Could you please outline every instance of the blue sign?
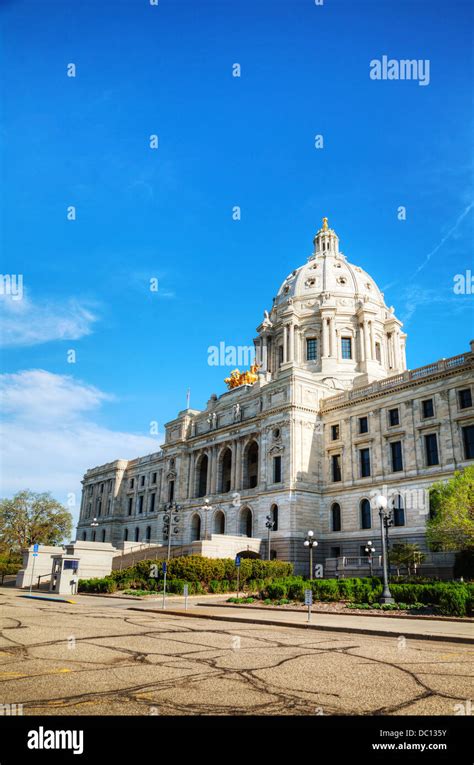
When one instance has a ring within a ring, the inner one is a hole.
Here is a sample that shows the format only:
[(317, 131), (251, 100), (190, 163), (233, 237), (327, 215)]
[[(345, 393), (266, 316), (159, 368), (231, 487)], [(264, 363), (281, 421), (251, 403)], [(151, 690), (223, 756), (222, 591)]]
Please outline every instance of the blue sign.
[(32, 557), (38, 557), (38, 553), (34, 553), (33, 552)]
[(37, 542), (33, 547), (33, 551), (34, 553), (38, 553), (39, 548), (39, 544)]
[(241, 560), (240, 555), (236, 555), (235, 562), (236, 567), (240, 567), (241, 563)]
[(163, 562), (162, 566), (162, 570), (163, 574), (165, 574), (167, 570), (167, 566), (166, 562)]

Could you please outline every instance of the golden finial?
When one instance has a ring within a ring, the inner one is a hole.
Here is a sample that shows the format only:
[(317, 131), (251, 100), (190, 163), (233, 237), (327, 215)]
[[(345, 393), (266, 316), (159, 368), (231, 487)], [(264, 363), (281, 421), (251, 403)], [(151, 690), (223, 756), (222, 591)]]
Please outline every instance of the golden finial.
[(327, 217), (323, 217), (322, 221), (323, 223), (322, 229), (323, 231), (327, 231), (328, 229), (328, 219)]

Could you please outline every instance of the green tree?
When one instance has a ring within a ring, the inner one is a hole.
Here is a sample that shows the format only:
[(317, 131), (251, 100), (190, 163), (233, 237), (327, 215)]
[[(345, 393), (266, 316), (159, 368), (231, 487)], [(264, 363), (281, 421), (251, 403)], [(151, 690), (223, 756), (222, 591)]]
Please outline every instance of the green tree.
[(71, 534), (73, 526), (71, 513), (48, 493), (37, 493), (25, 490), (19, 492), (11, 499), (0, 499), (0, 548), (16, 551), (26, 548), (35, 543), (52, 545), (60, 543)]
[(453, 551), (474, 549), (474, 467), (469, 467), (461, 471), (457, 471), (449, 481), (434, 483), (430, 490), (430, 501), (431, 517), (427, 523), (427, 536), (430, 546), (433, 550), (446, 551)]
[(416, 572), (416, 567), (420, 565), (425, 556), (421, 551), (419, 547), (416, 543), (411, 543), (405, 542), (403, 543), (395, 543), (390, 550), (390, 562), (397, 570), (397, 575), (400, 575), (400, 567), (405, 566), (409, 575), (413, 572)]

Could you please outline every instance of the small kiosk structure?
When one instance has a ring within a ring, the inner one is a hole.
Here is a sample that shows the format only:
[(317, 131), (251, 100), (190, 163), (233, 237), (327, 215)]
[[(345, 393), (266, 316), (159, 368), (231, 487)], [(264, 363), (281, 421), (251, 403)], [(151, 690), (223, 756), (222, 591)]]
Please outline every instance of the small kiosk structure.
[(79, 577), (79, 572), (80, 558), (72, 555), (63, 554), (51, 556), (53, 561), (50, 584), (50, 592), (67, 595), (76, 594)]

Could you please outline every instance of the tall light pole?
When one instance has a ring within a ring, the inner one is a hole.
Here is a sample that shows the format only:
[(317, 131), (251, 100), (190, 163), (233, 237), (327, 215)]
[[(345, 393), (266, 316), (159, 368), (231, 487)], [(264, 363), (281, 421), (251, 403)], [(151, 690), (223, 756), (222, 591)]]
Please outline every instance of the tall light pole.
[(309, 579), (312, 580), (313, 578), (313, 547), (317, 547), (318, 543), (314, 538), (314, 533), (311, 529), (307, 532), (307, 536), (304, 542), (305, 547), (309, 548), (309, 566), (310, 572)]
[(212, 508), (210, 504), (210, 500), (207, 498), (204, 499), (204, 505), (200, 508), (203, 512), (204, 516), (204, 534), (203, 539), (206, 540), (208, 539), (208, 516), (209, 510), (213, 509)]
[(169, 561), (171, 554), (171, 544), (172, 534), (179, 534), (179, 528), (178, 524), (180, 519), (178, 514), (182, 507), (174, 502), (170, 502), (165, 504), (165, 514), (163, 517), (163, 535), (168, 544), (167, 555), (167, 560)]
[(380, 494), (375, 497), (375, 505), (379, 512), (381, 532), (382, 554), (383, 578), (383, 590), (382, 595), (379, 600), (380, 604), (390, 603), (394, 603), (394, 599), (391, 594), (389, 587), (388, 577), (387, 556), (387, 543), (385, 529), (386, 520), (389, 515), (387, 512), (387, 507), (388, 503), (387, 498), (383, 495)]
[(273, 530), (275, 523), (271, 515), (267, 515), (266, 518), (266, 524), (265, 524), (268, 531), (268, 550), (267, 559), (270, 560), (271, 558), (271, 531)]
[(365, 550), (368, 556), (369, 565), (370, 569), (370, 575), (372, 578), (373, 572), (373, 555), (375, 552), (375, 548), (370, 540), (369, 542), (368, 540)]

